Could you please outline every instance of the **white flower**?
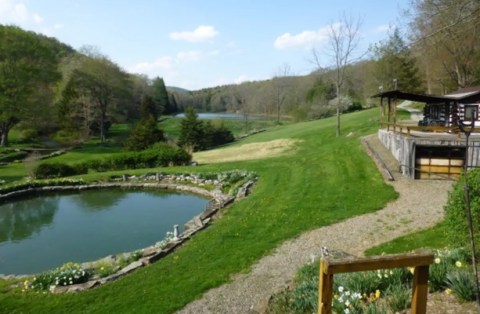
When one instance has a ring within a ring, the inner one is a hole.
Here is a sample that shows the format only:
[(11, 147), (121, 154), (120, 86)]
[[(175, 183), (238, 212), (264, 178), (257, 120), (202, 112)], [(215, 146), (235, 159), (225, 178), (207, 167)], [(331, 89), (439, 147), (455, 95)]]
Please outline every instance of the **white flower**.
[(350, 291), (347, 290), (345, 293), (346, 296), (350, 296)]
[(348, 307), (350, 304), (349, 300), (346, 300), (345, 303), (346, 306)]
[(343, 286), (339, 286), (338, 289), (339, 292), (343, 292), (344, 291), (344, 287)]

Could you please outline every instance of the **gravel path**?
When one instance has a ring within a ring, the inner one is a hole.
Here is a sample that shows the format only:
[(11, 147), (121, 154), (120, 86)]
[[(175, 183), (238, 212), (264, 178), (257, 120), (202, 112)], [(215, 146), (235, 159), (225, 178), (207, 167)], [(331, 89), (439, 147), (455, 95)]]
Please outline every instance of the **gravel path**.
[(354, 217), (339, 223), (307, 232), (294, 239), (286, 241), (277, 248), (273, 254), (264, 257), (252, 266), (251, 273), (235, 275), (231, 282), (208, 291), (199, 299), (190, 303), (178, 313), (260, 313), (271, 295), (287, 287), (289, 283), (293, 278), (298, 268), (310, 261), (313, 256), (319, 256), (321, 245), (333, 250), (340, 250), (358, 256), (362, 255), (365, 250), (371, 247), (415, 231), (433, 226), (443, 218), (443, 206), (447, 200), (448, 192), (452, 185), (452, 181), (415, 181), (406, 179), (399, 174), (398, 167), (392, 157), (380, 143), (374, 134), (367, 139), (371, 147), (376, 151), (389, 167), (396, 180), (388, 183), (392, 185), (400, 195), (397, 200), (387, 204), (385, 208), (374, 213)]

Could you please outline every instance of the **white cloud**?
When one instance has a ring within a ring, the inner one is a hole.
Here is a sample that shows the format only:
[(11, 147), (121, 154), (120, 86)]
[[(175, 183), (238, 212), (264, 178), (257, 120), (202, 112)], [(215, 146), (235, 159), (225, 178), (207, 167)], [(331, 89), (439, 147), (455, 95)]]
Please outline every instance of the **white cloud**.
[(31, 24), (35, 25), (39, 25), (43, 23), (44, 19), (38, 14), (29, 10), (23, 2), (16, 0), (0, 0), (0, 23), (5, 24), (16, 24), (24, 27)]
[(177, 53), (176, 58), (177, 61), (180, 62), (194, 62), (200, 60), (200, 59), (202, 56), (202, 52), (200, 51), (190, 51), (186, 52), (181, 52)]
[(168, 70), (173, 68), (175, 64), (175, 59), (169, 56), (164, 56), (157, 59), (152, 62), (142, 62), (135, 65), (129, 69), (131, 72), (138, 73), (148, 73), (155, 72), (159, 70)]
[(278, 49), (301, 48), (309, 49), (313, 47), (319, 43), (324, 42), (328, 39), (329, 33), (332, 27), (334, 28), (338, 27), (338, 23), (334, 24), (328, 25), (317, 30), (306, 30), (300, 33), (293, 35), (289, 33), (285, 33), (275, 39), (274, 46)]
[(196, 42), (201, 42), (213, 40), (219, 33), (215, 29), (213, 26), (209, 26), (201, 25), (192, 31), (174, 32), (170, 33), (169, 37), (174, 40), (182, 40), (195, 43)]

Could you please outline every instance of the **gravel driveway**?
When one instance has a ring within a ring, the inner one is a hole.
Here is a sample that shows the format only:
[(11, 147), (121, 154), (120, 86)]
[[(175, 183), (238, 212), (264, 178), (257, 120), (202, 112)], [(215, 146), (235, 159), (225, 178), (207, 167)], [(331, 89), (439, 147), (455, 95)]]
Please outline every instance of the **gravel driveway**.
[(260, 313), (271, 295), (286, 288), (295, 275), (298, 268), (309, 262), (313, 256), (319, 256), (321, 245), (333, 250), (340, 250), (358, 256), (362, 255), (366, 249), (409, 233), (434, 226), (443, 218), (443, 206), (446, 202), (449, 190), (452, 185), (452, 181), (445, 181), (409, 180), (400, 175), (395, 161), (377, 139), (375, 134), (367, 138), (370, 145), (380, 156), (385, 162), (395, 177), (395, 181), (389, 182), (400, 195), (398, 199), (387, 204), (385, 208), (376, 212), (351, 218), (339, 223), (303, 233), (300, 237), (284, 242), (272, 254), (264, 257), (252, 266), (251, 273), (234, 275), (231, 282), (207, 291), (201, 298), (190, 303), (178, 313)]

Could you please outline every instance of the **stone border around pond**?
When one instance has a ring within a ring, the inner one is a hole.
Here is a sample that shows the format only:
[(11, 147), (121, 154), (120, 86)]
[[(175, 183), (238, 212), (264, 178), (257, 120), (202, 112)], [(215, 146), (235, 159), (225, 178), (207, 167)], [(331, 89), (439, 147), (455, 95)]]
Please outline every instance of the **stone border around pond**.
[[(75, 292), (87, 290), (117, 279), (130, 273), (139, 268), (151, 264), (168, 255), (195, 234), (208, 226), (214, 216), (220, 209), (225, 207), (235, 201), (246, 197), (255, 182), (254, 180), (249, 180), (241, 186), (235, 196), (224, 194), (218, 187), (211, 191), (195, 186), (173, 183), (158, 183), (136, 182), (90, 184), (80, 185), (50, 186), (37, 187), (14, 191), (0, 195), (0, 201), (2, 201), (28, 195), (39, 193), (59, 191), (76, 191), (96, 189), (124, 188), (150, 188), (172, 190), (183, 192), (187, 192), (213, 198), (202, 213), (194, 217), (184, 225), (184, 232), (177, 235), (168, 242), (160, 246), (154, 245), (139, 250), (135, 252), (141, 251), (141, 257), (137, 260), (120, 269), (116, 272), (108, 276), (101, 278), (94, 278), (84, 283), (64, 286), (52, 286), (50, 291), (54, 293)], [(134, 252), (130, 253), (120, 253), (116, 255), (111, 255), (96, 261), (82, 263), (81, 265), (85, 270), (94, 269), (97, 264), (103, 261), (115, 261), (116, 256), (125, 255), (130, 255)], [(0, 279), (24, 279), (35, 275), (4, 275), (0, 274)], [(187, 181), (183, 175), (173, 180)], [(132, 177), (123, 176), (123, 181), (131, 180)], [(138, 180), (137, 176), (132, 178)]]

